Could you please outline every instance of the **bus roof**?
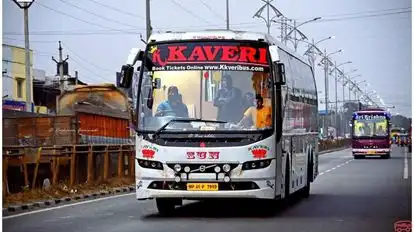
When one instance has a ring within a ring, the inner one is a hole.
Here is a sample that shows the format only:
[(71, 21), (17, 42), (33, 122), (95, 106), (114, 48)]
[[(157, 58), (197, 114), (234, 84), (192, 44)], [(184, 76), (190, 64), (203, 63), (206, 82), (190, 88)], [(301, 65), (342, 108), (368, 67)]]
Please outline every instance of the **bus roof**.
[(309, 65), (307, 60), (301, 55), (297, 53), (280, 42), (267, 33), (253, 32), (246, 31), (226, 30), (215, 29), (213, 30), (191, 31), (187, 32), (175, 32), (169, 31), (162, 33), (154, 33), (149, 37), (148, 41), (153, 42), (180, 41), (178, 40), (204, 40), (208, 39), (215, 40), (234, 40), (257, 41), (262, 41), (267, 43), (270, 45), (275, 45), (286, 52), (295, 57), (299, 59), (306, 64)]

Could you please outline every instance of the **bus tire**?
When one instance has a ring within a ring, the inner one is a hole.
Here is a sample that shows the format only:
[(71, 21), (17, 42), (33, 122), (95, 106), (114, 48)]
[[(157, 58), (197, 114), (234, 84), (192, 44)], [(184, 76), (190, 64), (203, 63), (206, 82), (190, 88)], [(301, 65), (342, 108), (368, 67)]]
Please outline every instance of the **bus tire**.
[(408, 152), (411, 153), (412, 152), (412, 148), (411, 143), (408, 147)]
[(285, 178), (285, 198), (283, 199), (287, 200), (289, 198), (290, 192), (290, 166), (289, 159), (288, 157), (286, 161)]
[(313, 176), (313, 167), (312, 160), (311, 160), (308, 165), (307, 177), (307, 181), (306, 186), (302, 189), (301, 193), (302, 197), (307, 198), (310, 196), (310, 191), (311, 179)]
[(354, 159), (362, 159), (366, 157), (362, 155), (354, 155)]
[(156, 198), (156, 204), (159, 214), (163, 216), (167, 216), (172, 215), (173, 211), (174, 213), (175, 207), (176, 205), (180, 205), (177, 203), (182, 199), (166, 198)]

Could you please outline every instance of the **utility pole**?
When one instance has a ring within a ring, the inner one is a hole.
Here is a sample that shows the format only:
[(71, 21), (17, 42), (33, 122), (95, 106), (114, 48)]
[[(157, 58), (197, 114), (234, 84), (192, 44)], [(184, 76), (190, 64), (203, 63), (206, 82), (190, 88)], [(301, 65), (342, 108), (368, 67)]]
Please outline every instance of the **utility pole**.
[(327, 118), (329, 114), (329, 108), (328, 104), (329, 96), (329, 79), (328, 81), (329, 74), (328, 72), (329, 66), (327, 53), (325, 48), (324, 53), (324, 64), (323, 62), (324, 67), (325, 85), (325, 108), (326, 114), (323, 121), (324, 121), (324, 132), (326, 136), (328, 133), (328, 127)]
[(297, 22), (298, 21), (294, 20), (293, 21), (294, 28), (293, 26), (294, 33), (293, 31), (294, 35), (294, 49), (296, 53), (297, 50), (298, 43), (297, 38), (297, 30), (296, 25), (297, 27)]
[[(259, 10), (254, 14), (253, 18), (255, 17), (263, 19), (265, 21), (267, 29), (267, 33), (270, 34), (270, 31), (272, 20), (277, 17), (283, 16), (283, 14), (274, 6), (270, 3), (274, 0), (261, 0), (266, 4), (259, 8)], [(267, 11), (267, 15), (265, 19), (262, 15), (261, 17), (261, 15), (266, 7)], [(270, 7), (276, 15), (271, 18), (270, 17)]]
[(152, 32), (151, 22), (150, 17), (150, 0), (146, 0), (146, 28), (147, 40), (148, 40)]
[(334, 119), (335, 123), (335, 127), (337, 130), (338, 126), (337, 122), (338, 108), (338, 92), (337, 88), (338, 80), (337, 67), (337, 63), (335, 60), (335, 68), (334, 66), (335, 70), (334, 69), (335, 73), (335, 121)]
[(75, 85), (78, 85), (78, 71), (75, 71)]
[(281, 18), (281, 25), (280, 29), (281, 37), (281, 42), (285, 44), (284, 40), (285, 38), (287, 23), (287, 18), (283, 16)]
[(29, 7), (33, 4), (34, 0), (30, 1), (25, 1), (13, 0), (18, 7), (24, 10), (24, 25), (25, 47), (25, 68), (26, 90), (26, 111), (30, 112), (34, 112), (32, 110), (32, 79), (30, 71), (31, 67), (30, 56), (29, 35), (29, 22), (28, 11)]
[(312, 45), (308, 44), (309, 48), (310, 49), (311, 49), (309, 54), (308, 55), (309, 60), (312, 68), (312, 70), (314, 73), (315, 76), (315, 66), (316, 56), (314, 46), (315, 46), (314, 39), (312, 39)]
[[(342, 88), (343, 86), (342, 91), (342, 97), (343, 105), (342, 107), (345, 114), (345, 102), (346, 104), (345, 96), (346, 80), (346, 76), (344, 74), (344, 69), (342, 69), (342, 76), (343, 74), (342, 81), (343, 79)], [(346, 121), (344, 120), (342, 120), (342, 129), (344, 134), (343, 134), (345, 138), (346, 128)]]
[(59, 85), (61, 93), (63, 93), (64, 89), (64, 63), (69, 59), (69, 55), (65, 60), (63, 60), (63, 56), (62, 51), (63, 49), (61, 45), (61, 41), (59, 41), (59, 61), (57, 61), (52, 55), (52, 60), (56, 62), (54, 63), (57, 63), (59, 68)]
[(229, 0), (226, 0), (226, 26), (227, 30), (230, 30), (229, 21)]

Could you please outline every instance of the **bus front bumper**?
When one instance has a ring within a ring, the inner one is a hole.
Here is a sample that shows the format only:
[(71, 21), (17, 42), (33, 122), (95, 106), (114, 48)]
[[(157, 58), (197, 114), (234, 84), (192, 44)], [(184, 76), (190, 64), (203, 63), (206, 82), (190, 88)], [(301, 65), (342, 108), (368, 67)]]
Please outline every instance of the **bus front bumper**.
[(137, 181), (136, 185), (136, 196), (137, 200), (143, 200), (157, 198), (176, 198), (189, 199), (226, 198), (239, 198), (262, 199), (275, 199), (275, 179), (270, 179), (268, 180), (262, 180), (251, 182), (244, 182), (247, 183), (254, 183), (258, 187), (257, 189), (235, 190), (202, 191), (191, 191), (183, 189), (176, 190), (168, 189), (156, 189), (150, 188), (150, 185), (154, 184), (154, 181), (147, 180), (143, 180)]
[(381, 155), (385, 155), (390, 153), (391, 151), (392, 150), (388, 148), (378, 149), (357, 149), (353, 148), (352, 151), (353, 155), (374, 155), (372, 156)]

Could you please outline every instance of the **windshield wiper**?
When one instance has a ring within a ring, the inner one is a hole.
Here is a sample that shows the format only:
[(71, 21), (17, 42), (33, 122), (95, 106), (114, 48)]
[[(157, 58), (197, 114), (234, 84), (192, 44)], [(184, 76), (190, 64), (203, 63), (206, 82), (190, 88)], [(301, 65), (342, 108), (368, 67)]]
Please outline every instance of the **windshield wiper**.
[(154, 138), (158, 135), (172, 122), (197, 122), (214, 123), (219, 123), (223, 124), (228, 122), (224, 121), (214, 120), (207, 120), (195, 118), (190, 118), (186, 119), (180, 118), (182, 119), (172, 119), (166, 123), (156, 131), (154, 132), (153, 136)]

